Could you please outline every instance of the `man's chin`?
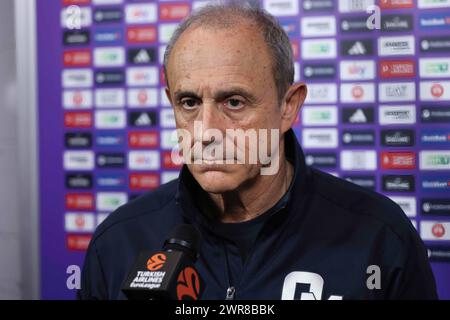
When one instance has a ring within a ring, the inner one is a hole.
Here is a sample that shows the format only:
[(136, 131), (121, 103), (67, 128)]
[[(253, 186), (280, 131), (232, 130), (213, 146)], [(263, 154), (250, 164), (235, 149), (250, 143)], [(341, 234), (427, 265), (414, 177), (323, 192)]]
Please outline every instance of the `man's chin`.
[(231, 177), (232, 174), (221, 171), (208, 171), (202, 172), (194, 176), (202, 188), (204, 190), (209, 193), (213, 193), (218, 194), (228, 192), (235, 190), (239, 185), (238, 181), (234, 181), (236, 180)]

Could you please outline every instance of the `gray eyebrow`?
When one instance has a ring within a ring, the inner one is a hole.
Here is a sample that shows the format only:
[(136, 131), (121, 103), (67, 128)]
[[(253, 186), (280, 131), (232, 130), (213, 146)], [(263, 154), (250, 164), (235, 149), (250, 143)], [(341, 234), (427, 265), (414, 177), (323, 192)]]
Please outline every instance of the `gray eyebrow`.
[[(232, 96), (237, 95), (244, 97), (250, 101), (253, 102), (257, 101), (257, 98), (253, 94), (246, 90), (238, 87), (233, 87), (233, 88), (222, 90), (217, 91), (214, 95), (214, 100), (217, 101), (222, 101), (227, 98)], [(201, 99), (196, 92), (189, 90), (180, 90), (175, 92), (174, 97), (176, 101), (177, 101), (184, 97), (189, 97), (197, 99)]]

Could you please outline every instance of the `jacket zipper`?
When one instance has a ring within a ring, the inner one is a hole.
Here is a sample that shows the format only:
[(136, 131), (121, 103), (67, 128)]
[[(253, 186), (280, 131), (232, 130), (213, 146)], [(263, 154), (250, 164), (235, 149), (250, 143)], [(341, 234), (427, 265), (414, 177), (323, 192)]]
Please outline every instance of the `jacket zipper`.
[[(231, 280), (231, 272), (229, 264), (228, 253), (226, 249), (225, 243), (223, 243), (225, 254), (227, 269), (228, 279), (229, 285), (226, 292), (226, 300), (234, 300), (236, 291), (236, 287), (232, 285)], [(250, 259), (252, 255), (257, 242), (260, 237), (261, 233), (262, 230), (261, 230), (257, 236), (253, 245), (250, 251), (250, 253), (244, 263), (243, 268), (243, 272), (246, 270), (248, 262)], [(275, 213), (285, 209), (286, 205), (277, 210)], [(262, 229), (266, 226), (264, 225)]]
[(234, 286), (229, 286), (231, 287), (228, 287), (226, 294), (226, 300), (232, 300), (234, 299), (235, 291), (236, 291)]

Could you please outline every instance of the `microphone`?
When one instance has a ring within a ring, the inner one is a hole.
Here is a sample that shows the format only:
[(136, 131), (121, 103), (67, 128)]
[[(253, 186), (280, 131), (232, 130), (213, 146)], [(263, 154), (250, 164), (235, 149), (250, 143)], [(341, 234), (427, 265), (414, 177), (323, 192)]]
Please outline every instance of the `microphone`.
[(126, 281), (121, 290), (129, 300), (198, 300), (201, 298), (205, 285), (194, 265), (198, 258), (201, 244), (201, 240), (200, 235), (196, 228), (188, 224), (183, 224), (176, 227), (164, 243), (162, 252), (152, 252), (146, 251), (140, 253), (131, 270)]

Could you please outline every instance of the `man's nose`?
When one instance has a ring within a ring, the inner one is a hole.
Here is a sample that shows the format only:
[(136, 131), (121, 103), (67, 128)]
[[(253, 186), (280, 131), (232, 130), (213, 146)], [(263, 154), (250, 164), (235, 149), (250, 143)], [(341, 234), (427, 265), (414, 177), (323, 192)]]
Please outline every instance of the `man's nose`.
[(200, 115), (200, 119), (199, 119), (202, 123), (202, 144), (207, 145), (214, 142), (218, 143), (217, 138), (217, 133), (222, 131), (224, 123), (219, 111), (217, 107), (212, 103), (204, 104)]

